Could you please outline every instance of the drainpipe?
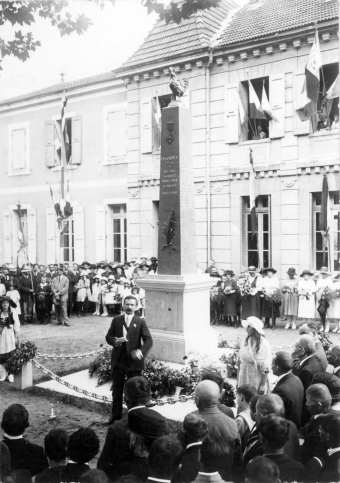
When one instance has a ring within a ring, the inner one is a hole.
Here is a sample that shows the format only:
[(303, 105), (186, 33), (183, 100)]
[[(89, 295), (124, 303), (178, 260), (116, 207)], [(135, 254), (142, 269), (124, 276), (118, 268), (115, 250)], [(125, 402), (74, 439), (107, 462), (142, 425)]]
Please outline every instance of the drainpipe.
[(213, 48), (209, 48), (209, 58), (208, 63), (206, 67), (205, 73), (206, 77), (205, 81), (206, 93), (205, 97), (206, 101), (206, 177), (205, 182), (206, 186), (207, 206), (207, 267), (211, 259), (211, 210), (210, 187), (210, 67), (213, 61)]

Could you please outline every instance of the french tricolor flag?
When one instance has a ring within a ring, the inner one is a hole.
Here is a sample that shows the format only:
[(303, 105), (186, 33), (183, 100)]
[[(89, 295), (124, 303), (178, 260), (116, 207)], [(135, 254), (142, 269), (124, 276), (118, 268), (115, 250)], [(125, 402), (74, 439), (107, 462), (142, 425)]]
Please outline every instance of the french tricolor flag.
[(265, 89), (264, 85), (263, 83), (262, 98), (261, 103), (262, 109), (264, 113), (267, 120), (269, 121), (274, 120), (272, 121), (278, 122), (278, 120), (272, 113), (272, 109), (269, 102)]
[(315, 39), (311, 50), (308, 62), (305, 69), (306, 83), (306, 94), (309, 99), (314, 102), (317, 103), (319, 91), (320, 75), (320, 70), (322, 66), (321, 54), (320, 53), (319, 41), (318, 30), (315, 34)]
[(251, 227), (252, 236), (253, 238), (257, 231), (256, 203), (256, 199), (258, 194), (257, 192), (256, 179), (253, 163), (253, 160), (252, 149), (250, 149), (250, 171), (249, 175), (250, 183), (250, 203), (251, 217), (250, 215)]
[(264, 113), (259, 99), (250, 80), (248, 80), (249, 90), (249, 118), (254, 119), (267, 119)]

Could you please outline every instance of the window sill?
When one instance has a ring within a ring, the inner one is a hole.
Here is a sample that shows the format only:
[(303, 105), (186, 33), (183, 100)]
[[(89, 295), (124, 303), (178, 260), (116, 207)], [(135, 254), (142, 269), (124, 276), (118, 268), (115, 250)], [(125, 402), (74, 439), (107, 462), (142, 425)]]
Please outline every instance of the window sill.
[(257, 140), (243, 141), (238, 144), (241, 146), (254, 145), (254, 144), (258, 145), (259, 144), (266, 144), (271, 142), (271, 139), (269, 138), (264, 138), (266, 139)]
[[(51, 168), (50, 168), (52, 172), (59, 172), (63, 169), (62, 168), (61, 166), (56, 166)], [(66, 168), (66, 170), (74, 170), (78, 168), (78, 165), (67, 165)]]
[(103, 166), (108, 166), (122, 164), (127, 164), (127, 157), (125, 156), (123, 157), (119, 157), (107, 160), (106, 159), (103, 163)]
[(312, 138), (314, 138), (332, 135), (339, 135), (339, 129), (332, 129), (334, 130), (329, 130), (317, 131), (309, 135)]
[(29, 175), (31, 174), (30, 170), (26, 170), (22, 171), (12, 171), (8, 172), (8, 176), (18, 176)]

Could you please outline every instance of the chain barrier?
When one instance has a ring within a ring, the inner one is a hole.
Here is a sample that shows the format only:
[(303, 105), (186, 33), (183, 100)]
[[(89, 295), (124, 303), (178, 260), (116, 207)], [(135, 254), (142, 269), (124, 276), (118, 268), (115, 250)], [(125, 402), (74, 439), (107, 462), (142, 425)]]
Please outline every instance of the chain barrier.
[[(97, 394), (80, 388), (64, 380), (45, 367), (33, 358), (31, 362), (37, 369), (41, 370), (44, 374), (50, 376), (54, 380), (70, 389), (75, 391), (86, 396), (91, 397), (95, 399), (110, 403), (112, 402), (112, 398), (106, 396), (102, 396)], [(179, 398), (169, 397), (166, 400), (159, 398), (156, 400), (151, 400), (147, 405), (148, 407), (161, 406), (168, 404), (174, 404), (178, 402), (182, 402), (183, 403), (190, 399), (194, 398), (193, 394), (189, 396), (185, 395), (179, 396)]]
[(37, 353), (35, 357), (37, 359), (47, 360), (49, 359), (54, 360), (69, 359), (79, 359), (96, 355), (105, 352), (106, 348), (104, 348), (97, 351), (93, 351), (82, 354), (73, 354), (75, 355), (70, 354), (64, 355), (66, 354), (45, 354)]

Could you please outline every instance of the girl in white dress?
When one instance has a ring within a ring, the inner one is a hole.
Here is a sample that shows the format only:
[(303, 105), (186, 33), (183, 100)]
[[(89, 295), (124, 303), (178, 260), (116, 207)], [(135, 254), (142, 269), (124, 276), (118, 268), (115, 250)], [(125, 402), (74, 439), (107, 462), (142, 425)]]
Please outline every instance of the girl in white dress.
[[(340, 333), (340, 297), (333, 299), (332, 302), (330, 309), (329, 307), (330, 313), (330, 318), (333, 318), (335, 321), (335, 329), (331, 332), (336, 332)], [(334, 277), (333, 290), (335, 291), (339, 291), (340, 294), (340, 272), (338, 272), (338, 274)]]
[(7, 377), (10, 383), (15, 381), (13, 375), (8, 375), (4, 367), (6, 362), (14, 352), (19, 343), (19, 339), (20, 325), (19, 318), (16, 312), (13, 308), (15, 308), (15, 304), (10, 297), (5, 296), (0, 299), (0, 361), (1, 377), (0, 382), (5, 381)]
[(114, 307), (117, 302), (116, 298), (117, 292), (117, 286), (116, 282), (115, 277), (114, 275), (110, 275), (108, 278), (107, 290), (108, 290), (105, 297), (105, 304), (109, 315), (113, 317)]
[(286, 279), (282, 288), (283, 309), (283, 313), (287, 318), (287, 323), (284, 329), (289, 329), (291, 323), (294, 331), (296, 328), (296, 320), (298, 313), (298, 308), (299, 298), (296, 291), (298, 286), (298, 281), (296, 277), (296, 272), (295, 268), (289, 268), (287, 272), (288, 276)]
[[(326, 288), (333, 290), (333, 282), (330, 276), (331, 275), (328, 271), (327, 267), (321, 267), (319, 277), (316, 282), (316, 318), (321, 316), (318, 311), (318, 308), (324, 292)], [(329, 333), (329, 323), (330, 313), (331, 307), (329, 307), (325, 316), (322, 315), (321, 319), (324, 331)]]
[(315, 319), (315, 294), (316, 290), (315, 283), (311, 278), (314, 274), (308, 270), (304, 270), (300, 276), (302, 279), (298, 283), (299, 306), (298, 311), (298, 317), (306, 321), (310, 319)]
[(84, 303), (87, 301), (90, 291), (90, 280), (89, 280), (85, 271), (81, 271), (81, 276), (78, 282), (75, 286), (77, 290), (77, 294), (76, 301), (78, 309), (78, 317), (80, 317), (81, 313), (84, 317), (86, 314), (87, 303)]
[(99, 316), (100, 314), (100, 299), (99, 301), (101, 287), (100, 282), (100, 277), (97, 273), (94, 277), (94, 281), (92, 285), (92, 290), (91, 301), (95, 303), (95, 311), (93, 315), (95, 315)]
[(109, 315), (108, 314), (106, 304), (106, 296), (109, 291), (107, 287), (108, 281), (109, 280), (105, 277), (101, 277), (101, 283), (99, 300), (103, 311), (101, 316), (105, 317)]
[(20, 300), (20, 295), (19, 291), (14, 289), (14, 285), (12, 283), (9, 285), (9, 289), (6, 294), (6, 295), (11, 298), (12, 301), (16, 304), (16, 308), (14, 309), (15, 308), (11, 309), (14, 311), (15, 310), (18, 315), (21, 315)]

